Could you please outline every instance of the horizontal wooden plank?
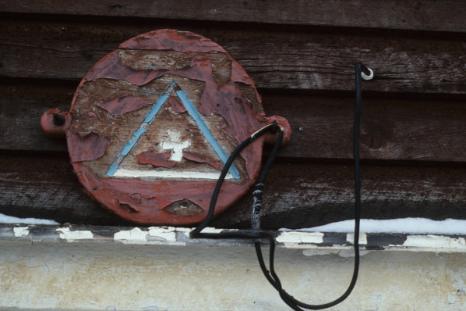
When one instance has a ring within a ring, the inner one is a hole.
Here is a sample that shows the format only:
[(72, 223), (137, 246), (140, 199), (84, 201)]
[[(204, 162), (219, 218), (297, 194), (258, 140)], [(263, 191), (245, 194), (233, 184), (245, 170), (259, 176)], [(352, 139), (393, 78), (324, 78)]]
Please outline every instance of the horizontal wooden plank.
[[(0, 213), (22, 217), (53, 219), (62, 223), (73, 222), (92, 224), (108, 224), (123, 225), (125, 222), (99, 206), (87, 196), (73, 174), (71, 166), (65, 156), (45, 156), (36, 154), (29, 157), (0, 155), (2, 166), (0, 173), (0, 207)], [(58, 207), (51, 209), (52, 205)]]
[[(376, 71), (376, 79), (363, 85), (366, 90), (381, 92), (436, 93), (466, 94), (466, 67), (465, 42), (460, 40), (427, 39), (407, 35), (368, 33), (346, 33), (315, 31), (305, 32), (273, 31), (251, 29), (237, 29), (214, 27), (202, 28), (188, 27), (187, 29), (204, 35), (223, 45), (247, 70), (261, 88), (270, 89), (331, 90), (347, 91), (353, 89), (353, 64), (360, 61), (364, 62)], [(4, 19), (0, 23), (0, 77), (41, 78), (76, 80), (83, 76), (97, 60), (109, 51), (117, 47), (119, 43), (134, 35), (157, 28), (177, 27), (173, 24), (165, 23), (132, 25), (96, 23), (27, 21)]]
[[(22, 217), (36, 217), (53, 219), (60, 222), (111, 225), (121, 225), (125, 223), (107, 212), (85, 194), (73, 174), (67, 158), (63, 156), (37, 155), (26, 156), (2, 154), (0, 160), (0, 213)], [(448, 218), (466, 218), (464, 211), (466, 199), (466, 167), (427, 167), (385, 166), (363, 165), (363, 217), (370, 218), (411, 217)], [(290, 163), (277, 163), (273, 168), (265, 191), (263, 221), (268, 228), (288, 227), (293, 228), (312, 226), (334, 221), (351, 218), (353, 202), (352, 177), (352, 165), (336, 164)], [(247, 225), (249, 217), (248, 206), (249, 199), (245, 199), (217, 219), (216, 224), (223, 227), (237, 227)]]
[[(365, 108), (363, 118), (362, 157), (367, 159), (440, 161), (451, 161), (462, 162), (466, 161), (466, 105), (461, 101), (441, 99), (434, 100), (405, 98), (384, 98), (369, 96), (364, 99)], [(275, 114), (287, 117), (293, 128), (292, 142), (281, 152), (281, 156), (293, 158), (306, 158), (347, 159), (352, 157), (351, 137), (353, 98), (349, 96), (282, 94), (266, 92), (263, 97), (267, 114), (271, 115)], [(7, 150), (51, 151), (66, 151), (65, 141), (47, 138), (39, 129), (39, 118), (42, 112), (51, 107), (57, 106), (64, 110), (68, 109), (75, 85), (58, 85), (46, 84), (14, 84), (0, 87), (0, 149)]]
[[(364, 107), (362, 119), (361, 156), (365, 159), (439, 161), (466, 161), (466, 107), (463, 102), (459, 102), (443, 100), (418, 100), (410, 98), (395, 98), (365, 97), (363, 101)], [(268, 113), (282, 115), (288, 118), (293, 128), (293, 137), (291, 143), (285, 148), (281, 154), (288, 157), (344, 159), (352, 158), (353, 96), (294, 96), (289, 94), (264, 96), (265, 106)]]
[(62, 139), (54, 139), (46, 137), (40, 128), (39, 121), (41, 114), (51, 107), (58, 107), (65, 111), (69, 109), (75, 86), (65, 85), (36, 84), (32, 86), (19, 83), (0, 86), (0, 149), (7, 150), (40, 151), (55, 151), (66, 152), (66, 142)]
[(0, 12), (34, 14), (51, 14), (148, 18), (232, 22), (240, 22), (274, 24), (353, 27), (395, 29), (466, 32), (466, 7), (463, 1), (449, 0), (438, 1), (432, 0), (421, 1), (411, 0), (400, 1), (396, 0), (383, 1), (361, 0), (333, 0), (329, 1), (317, 0), (294, 0), (290, 1), (270, 0), (266, 2), (258, 0), (250, 0), (241, 2), (222, 0), (179, 0), (175, 2), (158, 0), (122, 0), (118, 1), (108, 0), (95, 1), (91, 0), (84, 0), (68, 2), (57, 0), (34, 1), (28, 0), (0, 0)]

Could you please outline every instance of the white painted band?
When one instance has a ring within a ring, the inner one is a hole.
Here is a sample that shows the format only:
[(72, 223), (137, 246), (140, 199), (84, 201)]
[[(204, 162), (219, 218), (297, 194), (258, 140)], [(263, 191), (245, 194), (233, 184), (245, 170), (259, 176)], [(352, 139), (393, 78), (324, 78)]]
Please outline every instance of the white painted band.
[[(139, 170), (119, 168), (114, 175), (116, 177), (139, 178), (137, 177), (148, 178), (175, 179), (207, 179), (216, 180), (220, 177), (220, 172), (209, 172), (187, 171), (161, 170)], [(228, 173), (225, 179), (233, 179), (233, 175), (229, 174)]]

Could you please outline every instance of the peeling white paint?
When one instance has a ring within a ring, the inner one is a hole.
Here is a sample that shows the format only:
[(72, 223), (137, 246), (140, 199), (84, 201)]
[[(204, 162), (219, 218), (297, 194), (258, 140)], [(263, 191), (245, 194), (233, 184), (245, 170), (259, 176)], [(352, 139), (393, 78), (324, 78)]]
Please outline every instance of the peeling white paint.
[(130, 230), (124, 230), (114, 233), (114, 241), (119, 241), (125, 244), (154, 245), (152, 244), (182, 245), (186, 245), (186, 242), (182, 241), (178, 241), (177, 236), (177, 229), (173, 227), (151, 227), (146, 231), (136, 227)]
[[(148, 231), (142, 230), (137, 227), (130, 230), (124, 230), (114, 233), (114, 240), (122, 242), (126, 244), (161, 244), (182, 245), (186, 245), (186, 241), (183, 239), (189, 239), (189, 234), (195, 228), (171, 227), (149, 227)], [(204, 233), (219, 233), (225, 229), (217, 229), (212, 227), (208, 227), (203, 230)], [(177, 233), (184, 235), (184, 238), (178, 239)]]
[(11, 224), (28, 224), (49, 225), (56, 225), (59, 224), (55, 221), (47, 219), (27, 218), (20, 218), (3, 214), (0, 213), (0, 223)]
[[(359, 236), (359, 244), (362, 245), (367, 245), (367, 235), (364, 233), (360, 233)], [(349, 243), (353, 244), (354, 242), (354, 233), (348, 233), (346, 236), (346, 241)]]
[[(435, 220), (423, 218), (401, 218), (399, 219), (387, 219), (383, 220), (377, 219), (361, 219), (360, 226), (360, 231), (367, 233), (400, 233), (423, 234), (457, 235), (466, 234), (466, 219), (455, 219)], [(345, 233), (354, 231), (354, 220), (345, 220), (320, 226), (302, 229), (299, 230), (306, 231), (329, 232), (341, 232)]]
[(466, 250), (466, 243), (465, 238), (453, 238), (444, 236), (434, 235), (409, 235), (406, 240), (403, 244), (404, 247), (418, 248), (422, 248), (436, 250), (442, 249), (461, 250)]
[[(298, 246), (298, 244), (310, 244), (314, 243), (315, 244), (322, 243), (324, 234), (319, 232), (309, 232), (289, 231), (282, 231), (276, 239), (277, 242), (285, 244), (286, 247)], [(309, 247), (309, 245), (306, 246)]]
[(130, 230), (123, 230), (115, 233), (114, 236), (114, 240), (121, 241), (124, 243), (133, 243), (138, 244), (147, 242), (147, 239), (148, 231), (144, 231), (139, 228), (136, 227)]
[(29, 229), (26, 225), (26, 227), (15, 227), (13, 228), (14, 236), (17, 237), (24, 237), (29, 235)]
[(177, 240), (176, 235), (176, 231), (174, 227), (150, 227), (149, 229), (148, 236), (148, 240), (152, 240), (155, 239), (161, 241), (167, 242), (171, 242), (175, 243)]
[[(193, 243), (200, 243), (190, 239), (189, 234), (195, 228), (183, 227), (158, 227), (154, 226), (149, 228), (143, 228), (135, 227), (129, 230), (120, 230), (114, 234), (114, 240), (126, 244), (152, 245), (156, 244), (167, 245), (180, 245), (187, 246)], [(321, 232), (295, 231), (289, 231), (281, 230), (275, 240), (284, 248), (304, 249), (303, 254), (307, 256), (324, 255), (325, 252), (337, 254), (338, 251), (344, 251), (339, 255), (342, 257), (348, 257), (352, 256), (352, 246), (342, 241), (337, 245), (315, 245), (323, 243), (325, 234)], [(466, 237), (434, 235), (407, 235), (404, 244), (397, 244), (385, 245), (384, 248), (394, 251), (430, 252), (447, 253), (466, 253)], [(71, 241), (78, 240), (85, 240), (102, 241), (107, 239), (98, 233), (94, 233), (89, 230), (81, 230), (71, 231), (69, 227), (49, 228), (59, 234), (60, 239)], [(21, 238), (28, 237), (32, 240), (35, 240), (34, 234), (32, 234), (27, 226), (19, 227), (11, 226), (9, 230), (4, 234), (4, 238), (10, 239), (12, 230), (14, 238)], [(225, 230), (231, 231), (231, 229), (223, 229), (208, 227), (202, 231), (206, 233), (219, 233)], [(361, 246), (367, 245), (367, 234), (361, 232), (360, 237), (360, 242)], [(346, 234), (346, 242), (354, 243), (353, 234)], [(56, 235), (46, 236), (55, 241)], [(316, 253), (317, 250), (323, 250), (323, 253)], [(205, 240), (206, 245), (213, 242)], [(42, 242), (45, 236), (40, 236)], [(309, 248), (309, 252), (305, 251)]]
[(223, 229), (219, 229), (211, 227), (207, 227), (203, 229), (202, 232), (205, 233), (219, 233), (223, 231)]
[(60, 233), (59, 234), (60, 238), (63, 239), (70, 241), (88, 239), (93, 239), (93, 236), (94, 237), (92, 232), (88, 230), (81, 230), (71, 231), (69, 228), (65, 227), (63, 228), (57, 228), (56, 231)]

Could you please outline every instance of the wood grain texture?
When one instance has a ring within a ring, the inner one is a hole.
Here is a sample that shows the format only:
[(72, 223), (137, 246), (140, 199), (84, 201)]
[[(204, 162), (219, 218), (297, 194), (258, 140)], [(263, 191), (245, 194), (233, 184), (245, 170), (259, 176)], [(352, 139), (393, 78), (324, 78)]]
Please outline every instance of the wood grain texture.
[[(359, 32), (355, 33), (341, 33), (317, 31), (304, 32), (270, 31), (253, 29), (209, 28), (188, 27), (187, 29), (210, 38), (224, 46), (245, 68), (249, 72), (260, 88), (272, 89), (327, 90), (350, 91), (353, 87), (353, 64), (361, 61), (373, 68), (376, 72), (376, 79), (364, 85), (365, 90), (382, 92), (466, 94), (466, 43), (462, 40), (425, 39), (421, 37)], [(177, 26), (169, 23), (130, 25), (97, 23), (26, 21), (5, 19), (0, 22), (1, 61), (0, 78), (28, 78), (76, 80), (82, 77), (99, 58), (117, 47), (119, 43), (137, 34), (154, 29)]]
[(383, 1), (361, 0), (294, 0), (290, 1), (272, 0), (267, 1), (255, 0), (242, 1), (210, 0), (179, 0), (175, 2), (160, 0), (140, 0), (136, 1), (128, 0), (107, 0), (95, 1), (91, 0), (69, 1), (65, 2), (58, 0), (0, 0), (0, 12), (31, 14), (54, 14), (88, 16), (100, 16), (166, 19), (229, 22), (241, 22), (267, 24), (282, 24), (315, 26), (350, 27), (439, 31), (466, 32), (466, 24), (464, 20), (466, 13), (465, 2), (453, 0), (445, 0), (441, 1), (429, 0), (420, 1), (412, 0), (395, 0)]
[[(66, 157), (60, 156), (35, 155), (25, 156), (2, 154), (0, 158), (0, 213), (17, 216), (49, 218), (61, 222), (109, 225), (122, 225), (124, 222), (107, 212), (85, 194), (73, 173)], [(424, 167), (384, 166), (364, 165), (363, 170), (363, 217), (374, 218), (406, 217), (465, 218), (466, 184), (466, 167)], [(351, 165), (335, 164), (290, 163), (277, 163), (273, 168), (265, 191), (263, 217), (264, 225), (269, 228), (288, 227), (292, 228), (311, 226), (339, 220), (351, 218), (353, 201)], [(217, 219), (216, 224), (223, 227), (235, 227), (247, 225), (249, 217), (247, 197)]]
[[(181, 0), (174, 2), (153, 0), (89, 1), (64, 2), (57, 0), (33, 1), (0, 0), (0, 77), (4, 83), (0, 87), (0, 213), (23, 217), (51, 218), (60, 222), (103, 225), (129, 225), (102, 208), (85, 194), (71, 170), (64, 141), (47, 139), (39, 130), (39, 116), (48, 107), (58, 107), (67, 110), (78, 81), (98, 59), (132, 36), (158, 28), (176, 28), (200, 33), (224, 46), (248, 71), (261, 89), (267, 114), (279, 114), (288, 118), (294, 129), (294, 138), (273, 168), (266, 190), (263, 224), (268, 228), (313, 226), (352, 217), (353, 200), (351, 154), (351, 133), (353, 74), (352, 64), (362, 61), (376, 70), (377, 79), (364, 84), (364, 120), (362, 138), (362, 157), (373, 160), (363, 166), (363, 218), (430, 217), (428, 218), (466, 218), (466, 149), (466, 95), (466, 14), (464, 1), (404, 0), (373, 1), (367, 0), (322, 0), (268, 1), (266, 6), (261, 0), (247, 1)], [(244, 199), (215, 221), (219, 227), (246, 227), (249, 220), (248, 199)]]
[[(462, 100), (397, 98), (384, 98), (369, 96), (364, 99), (365, 108), (363, 118), (362, 157), (366, 159), (401, 160), (442, 161), (466, 162), (466, 106)], [(289, 145), (279, 154), (284, 158), (347, 159), (352, 157), (351, 135), (353, 100), (352, 96), (340, 96), (320, 94), (314, 95), (283, 94), (272, 92), (266, 92), (263, 97), (265, 110), (270, 115), (277, 114), (287, 118), (293, 128), (293, 136)], [(68, 110), (75, 85), (54, 85), (50, 83), (43, 84), (14, 84), (0, 87), (0, 149), (6, 150), (49, 151), (65, 152), (67, 148), (64, 140), (50, 139), (39, 130), (39, 118), (42, 112), (55, 106)]]

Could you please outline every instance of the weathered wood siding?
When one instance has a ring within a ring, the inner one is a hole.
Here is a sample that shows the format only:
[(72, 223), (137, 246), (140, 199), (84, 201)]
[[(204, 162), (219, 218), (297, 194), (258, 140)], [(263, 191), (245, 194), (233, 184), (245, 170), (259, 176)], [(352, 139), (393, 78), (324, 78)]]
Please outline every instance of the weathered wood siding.
[[(158, 28), (175, 28), (197, 32), (220, 43), (241, 63), (257, 82), (268, 114), (279, 114), (288, 118), (295, 130), (291, 144), (281, 152), (281, 156), (272, 173), (265, 200), (264, 223), (271, 227), (297, 227), (313, 225), (351, 217), (352, 209), (351, 128), (352, 111), (353, 63), (361, 61), (376, 70), (376, 80), (364, 84), (364, 118), (362, 144), (364, 217), (384, 218), (413, 216), (439, 218), (466, 218), (466, 3), (462, 1), (371, 1), (367, 0), (299, 1), (158, 1), (150, 0), (128, 1), (34, 1), (0, 0), (0, 213), (18, 216), (52, 218), (62, 222), (117, 225), (125, 223), (104, 210), (84, 194), (68, 163), (65, 142), (47, 139), (39, 130), (38, 121), (40, 114), (49, 107), (67, 108), (80, 77), (103, 55), (131, 36)], [(227, 226), (245, 225), (248, 221), (247, 199), (218, 219), (218, 225)]]

